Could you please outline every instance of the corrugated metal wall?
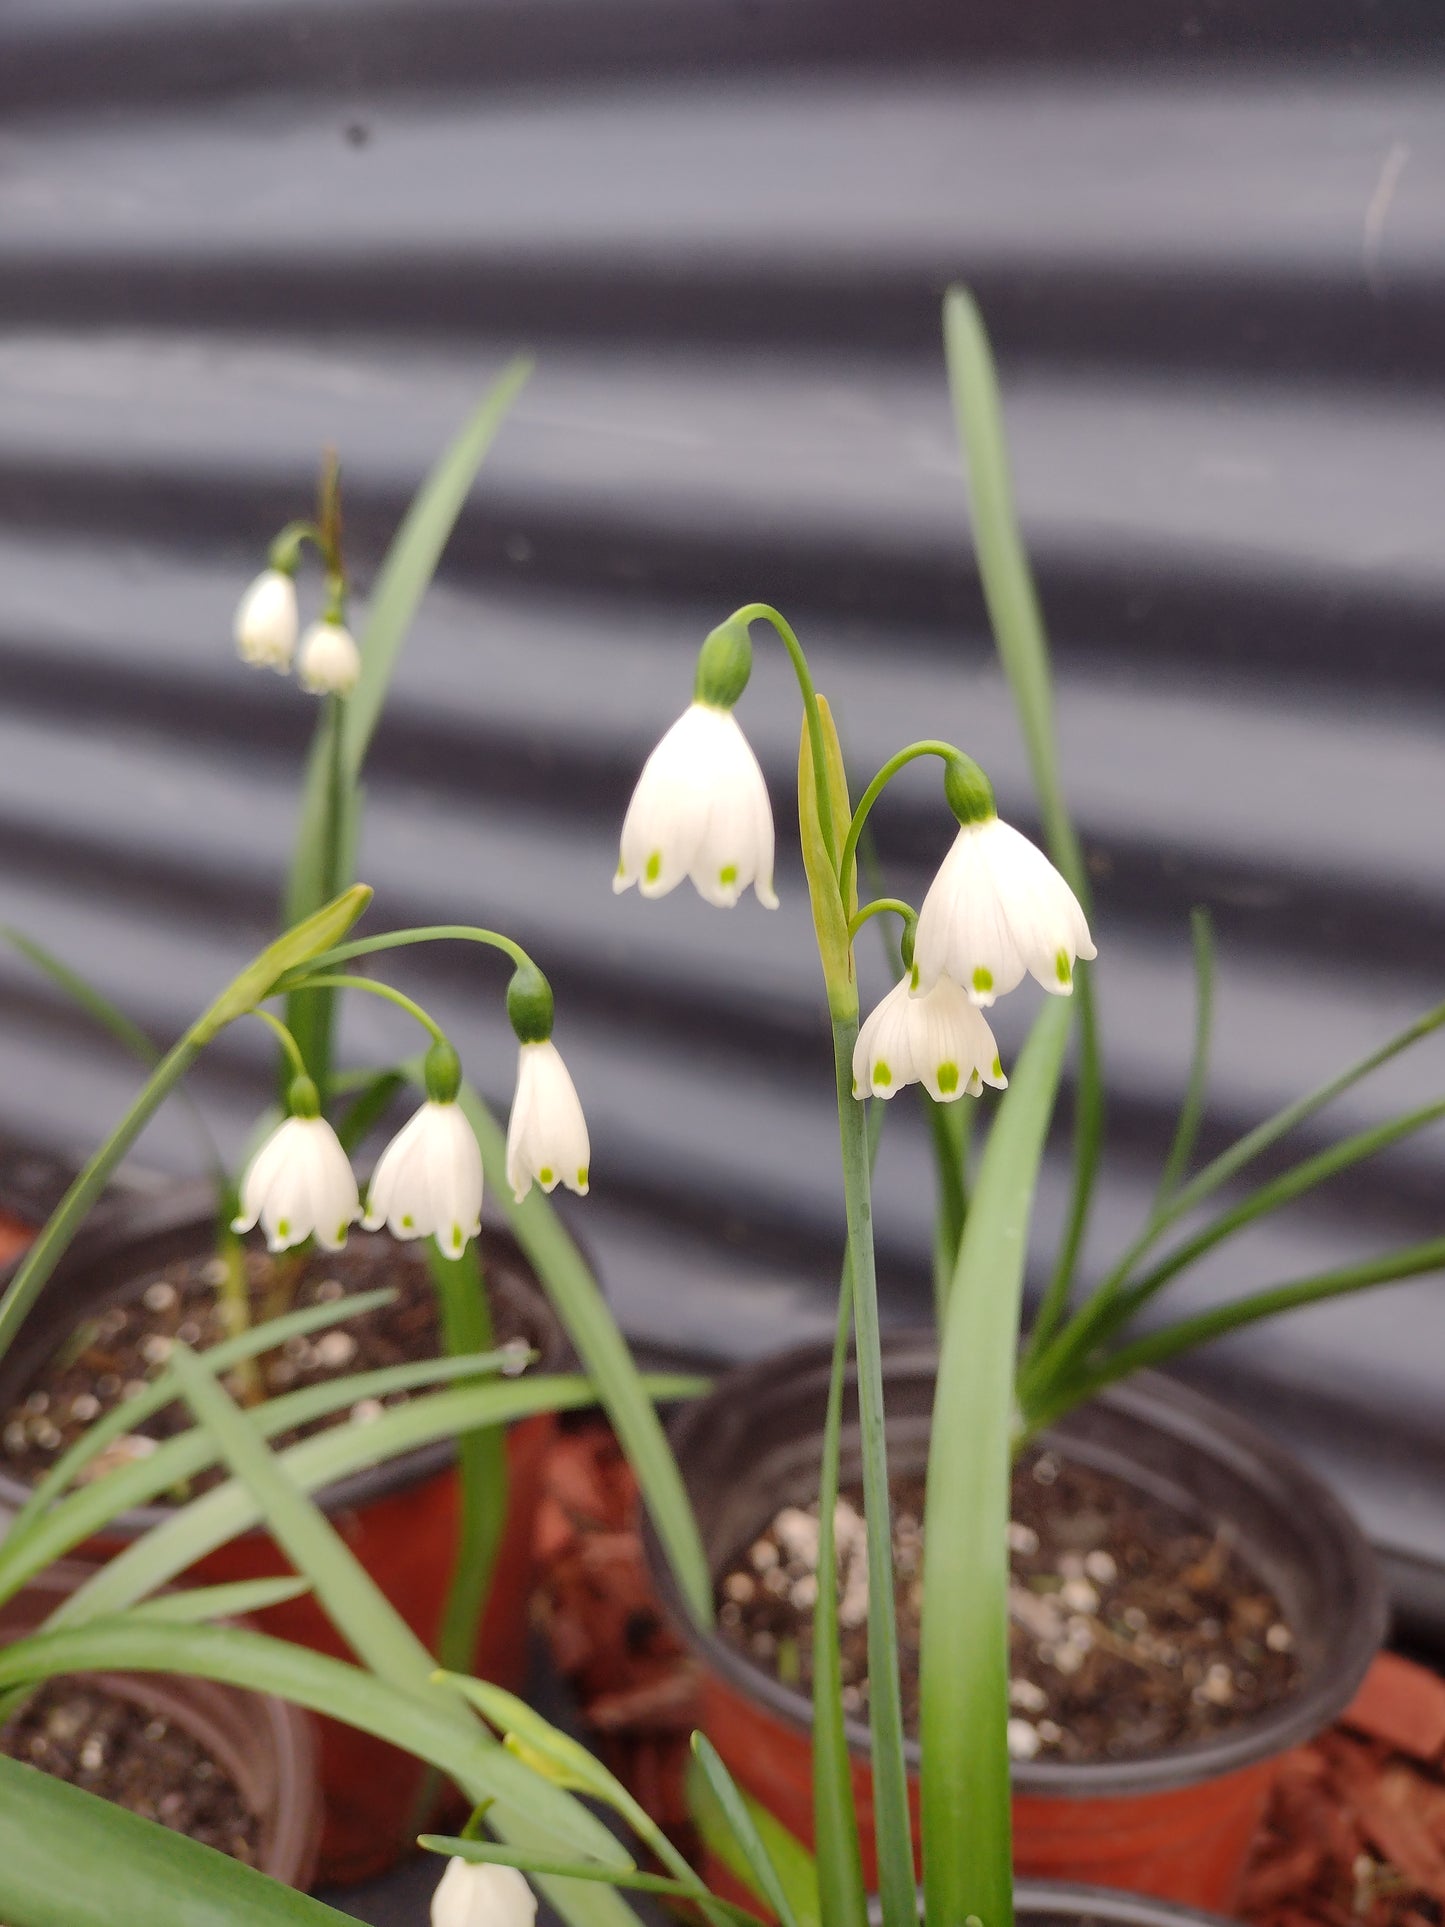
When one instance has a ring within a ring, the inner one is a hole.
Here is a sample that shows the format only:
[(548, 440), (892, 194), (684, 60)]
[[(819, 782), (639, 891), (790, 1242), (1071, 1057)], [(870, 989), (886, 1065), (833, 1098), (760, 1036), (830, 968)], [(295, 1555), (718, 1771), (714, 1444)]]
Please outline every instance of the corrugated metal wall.
[[(1111, 7), (1107, 33), (1061, 9), (710, 4), (276, 4), (253, 0), (12, 0), (0, 16), (0, 889), (5, 914), (86, 969), (159, 1036), (170, 1035), (269, 928), (311, 712), (297, 690), (231, 659), (229, 612), (273, 529), (306, 505), (321, 444), (342, 450), (354, 560), (363, 584), (419, 475), (512, 350), (532, 346), (540, 366), (497, 445), (416, 631), (373, 761), (363, 866), (387, 922), (477, 918), (513, 929), (555, 976), (559, 1032), (594, 1125), (594, 1194), (578, 1217), (630, 1329), (652, 1342), (729, 1356), (823, 1328), (840, 1223), (826, 1042), (801, 877), (785, 832), (778, 914), (611, 897), (617, 824), (641, 756), (687, 698), (696, 643), (721, 613), (755, 595), (781, 603), (803, 634), (859, 772), (919, 732), (955, 736), (995, 773), (1006, 814), (1029, 821), (1026, 771), (982, 618), (936, 337), (938, 293), (956, 275), (976, 285), (1000, 339), (1022, 508), (1056, 641), (1067, 780), (1095, 870), (1113, 1135), (1093, 1250), (1118, 1246), (1145, 1204), (1190, 1045), (1189, 905), (1210, 903), (1222, 933), (1211, 1143), (1322, 1078), (1441, 995), (1445, 924), (1440, 634), (1445, 605), (1445, 154), (1440, 21), (1427, 5)], [(1387, 1547), (1445, 1560), (1445, 1298), (1430, 1278), (1219, 1346), (1200, 1370), (1341, 1479)], [(69, 1155), (98, 1138), (133, 1088), (133, 1071), (9, 957), (0, 960), (0, 1128)], [(1441, 1136), (1430, 1134), (1208, 1266), (1184, 1298), (1286, 1277), (1441, 1228)], [(922, 1132), (906, 1101), (888, 1120), (877, 1205), (890, 1313), (926, 1308), (929, 1182)], [(433, 956), (410, 971), (499, 1100), (511, 1077), (499, 982), (471, 955)], [(889, 874), (915, 895), (948, 837), (937, 791), (920, 778), (878, 816)], [(742, 713), (786, 818), (798, 721), (784, 666), (764, 652)], [(200, 1078), (224, 1143), (235, 1148), (267, 1085), (261, 1035), (229, 1039)], [(1339, 1106), (1341, 1129), (1440, 1092), (1438, 1049)], [(399, 1018), (354, 1012), (356, 1054), (409, 1047)], [(197, 1165), (179, 1114), (143, 1144), (154, 1168)], [(1011, 1048), (1033, 999), (1021, 992), (1000, 1015)], [(1041, 1221), (1056, 1223), (1063, 1168), (1051, 1170)]]

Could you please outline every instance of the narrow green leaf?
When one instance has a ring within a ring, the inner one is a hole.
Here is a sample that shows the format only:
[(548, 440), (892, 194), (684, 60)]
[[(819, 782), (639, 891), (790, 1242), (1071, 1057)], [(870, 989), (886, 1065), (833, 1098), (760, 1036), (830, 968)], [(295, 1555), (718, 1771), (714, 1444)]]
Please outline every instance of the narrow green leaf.
[[(119, 1438), (138, 1431), (148, 1419), (181, 1394), (173, 1374), (163, 1372), (140, 1391), (94, 1422), (61, 1456), (44, 1475), (9, 1527), (0, 1557), (16, 1545), (30, 1523), (106, 1449)], [(282, 1345), (290, 1338), (308, 1335), (391, 1301), (396, 1293), (386, 1287), (294, 1311), (244, 1331), (202, 1352), (207, 1368), (216, 1374)]]
[[(204, 1430), (197, 1429), (170, 1438), (144, 1457), (121, 1466), (93, 1484), (80, 1488), (26, 1528), (23, 1536), (0, 1541), (0, 1597), (8, 1597), (25, 1580), (135, 1506), (179, 1490), (217, 1461), (217, 1446)], [(504, 1361), (500, 1353), (484, 1361), (424, 1360), (316, 1383), (267, 1401), (255, 1409), (255, 1423), (264, 1438), (328, 1415), (361, 1398), (380, 1398), (419, 1385), (471, 1375), (489, 1365), (496, 1370)], [(179, 1381), (171, 1377), (171, 1396), (180, 1396)]]
[(711, 1788), (723, 1815), (754, 1877), (753, 1884), (776, 1915), (781, 1927), (801, 1927), (787, 1892), (749, 1809), (720, 1756), (704, 1734), (695, 1731), (691, 1743), (693, 1756)]
[(355, 884), (278, 937), (245, 969), (193, 1027), (191, 1036), (202, 1047), (223, 1027), (264, 1000), (285, 972), (338, 944), (367, 907), (373, 894), (369, 885)]
[[(245, 1414), (228, 1397), (195, 1356), (178, 1344), (171, 1355), (187, 1399), (256, 1503), (269, 1532), (299, 1572), (306, 1576), (336, 1629), (377, 1677), (422, 1697), (450, 1705), (461, 1731), (476, 1731), (475, 1721), (462, 1703), (433, 1684), (432, 1656), (361, 1566), (334, 1527), (288, 1474), (285, 1462), (270, 1453)], [(564, 1910), (579, 1919), (628, 1920), (631, 1914), (614, 1892), (570, 1890)], [(492, 1822), (524, 1846), (536, 1840), (537, 1826), (529, 1807), (516, 1817)], [(491, 1796), (491, 1787), (479, 1794), (467, 1788), (474, 1800)]]
[[(508, 1513), (508, 1471), (505, 1434), (498, 1426), (465, 1432), (457, 1441), (461, 1502), (457, 1549), (437, 1643), (437, 1657), (446, 1669), (464, 1673), (471, 1664)], [(478, 1246), (471, 1243), (459, 1260), (448, 1260), (431, 1241), (427, 1247), (430, 1273), (437, 1295), (444, 1346), (450, 1356), (477, 1355), (493, 1345), (494, 1333)]]
[(132, 1613), (96, 1619), (83, 1627), (35, 1635), (0, 1649), (0, 1688), (25, 1687), (51, 1677), (86, 1671), (178, 1672), (276, 1696), (391, 1742), (452, 1776), (474, 1802), (492, 1801), (491, 1818), (509, 1826), (530, 1822), (531, 1846), (628, 1868), (630, 1859), (604, 1826), (580, 1804), (538, 1778), (497, 1744), (478, 1722), (462, 1717), (456, 1698), (393, 1685), (341, 1660), (247, 1629), (201, 1625), (156, 1625)]
[[(572, 1861), (568, 1862), (474, 1838), (423, 1834), (419, 1836), (418, 1843), (424, 1850), (481, 1864), (502, 1865), (530, 1873), (605, 1883), (618, 1888), (653, 1893), (686, 1900), (694, 1898), (692, 1888), (677, 1879), (634, 1870), (630, 1872)], [(710, 1904), (730, 1919), (763, 1927), (757, 1916), (745, 1909), (713, 1897)]]
[(1187, 1170), (1203, 1117), (1207, 1086), (1213, 1011), (1214, 945), (1212, 920), (1207, 910), (1197, 906), (1190, 915), (1196, 986), (1195, 1033), (1190, 1069), (1175, 1135), (1161, 1175), (1154, 1208), (1156, 1214), (1175, 1193)]
[(923, 1852), (927, 1919), (950, 1923), (975, 1914), (992, 1927), (1010, 1927), (1012, 1912), (1010, 1772), (1006, 1733), (1008, 1714), (1007, 1527), (1018, 1322), (1033, 1196), (1070, 1025), (1068, 1005), (1049, 999), (1017, 1061), (989, 1138), (965, 1230), (941, 1342), (926, 1492), (924, 1586), (920, 1668)]
[[(1088, 915), (1092, 915), (1088, 870), (1064, 795), (1059, 763), (1051, 659), (1041, 608), (1016, 512), (998, 380), (988, 336), (976, 303), (965, 287), (952, 286), (944, 300), (944, 345), (958, 441), (965, 464), (971, 500), (973, 536), (982, 586), (997, 647), (1021, 725), (1049, 853)], [(1066, 1311), (1088, 1220), (1104, 1130), (1104, 1087), (1092, 988), (1087, 969), (1076, 976), (1079, 1031), (1079, 1055), (1074, 1110), (1074, 1166), (1070, 1206), (1054, 1272), (1035, 1321), (1031, 1343), (1041, 1346), (1053, 1333)]]
[(0, 1756), (0, 1914), (13, 1927), (116, 1927), (118, 1898), (123, 1897), (124, 1920), (150, 1927), (355, 1927), (350, 1918), (236, 1860), (39, 1770)]
[(577, 1351), (638, 1481), (646, 1504), (688, 1606), (699, 1625), (711, 1625), (713, 1610), (711, 1578), (692, 1509), (668, 1441), (626, 1344), (588, 1266), (546, 1196), (536, 1187), (518, 1204), (506, 1179), (505, 1136), (487, 1106), (470, 1086), (464, 1085), (459, 1100), (479, 1139), (487, 1178), (521, 1247), (542, 1282)]
[[(741, 1794), (751, 1820), (786, 1891), (797, 1927), (823, 1927), (825, 1916), (819, 1897), (818, 1867), (808, 1849), (750, 1794)], [(712, 1788), (694, 1757), (688, 1763), (686, 1783), (689, 1807), (700, 1834), (709, 1851), (761, 1901), (763, 1897), (754, 1884), (755, 1878)], [(832, 1914), (826, 1916), (831, 1927), (838, 1927)]]
[(480, 468), (511, 406), (533, 370), (531, 358), (519, 357), (510, 362), (419, 489), (393, 539), (374, 588), (359, 643), (362, 659), (361, 676), (345, 707), (344, 762), (352, 781), (358, 778), (383, 707), (391, 677), (420, 600), (428, 586)]
[(1144, 1367), (1155, 1366), (1237, 1329), (1284, 1312), (1341, 1296), (1445, 1269), (1445, 1239), (1435, 1239), (1350, 1266), (1262, 1290), (1160, 1328), (1112, 1353), (1096, 1368), (1061, 1386), (1052, 1402), (1036, 1416), (1030, 1413), (1030, 1429), (1040, 1428), (1106, 1386)]
[[(578, 1409), (595, 1402), (595, 1392), (585, 1380), (540, 1377), (501, 1384), (469, 1385), (421, 1397), (387, 1411), (368, 1424), (332, 1428), (304, 1439), (277, 1456), (289, 1479), (303, 1492), (318, 1491), (353, 1473), (480, 1424), (503, 1424), (542, 1410)], [(257, 1502), (235, 1479), (194, 1500), (98, 1570), (53, 1615), (51, 1624), (73, 1624), (99, 1613), (120, 1610), (184, 1572), (217, 1546), (251, 1529), (261, 1517)], [(666, 1399), (696, 1395), (697, 1380), (661, 1377), (643, 1382), (654, 1395)]]
[(246, 1616), (302, 1596), (311, 1590), (306, 1579), (277, 1577), (235, 1582), (162, 1594), (129, 1608), (131, 1615), (153, 1623), (191, 1623)]
[(148, 1067), (152, 1068), (161, 1060), (162, 1052), (145, 1031), (99, 990), (37, 941), (13, 926), (2, 926), (0, 936), (32, 963), (119, 1044)]

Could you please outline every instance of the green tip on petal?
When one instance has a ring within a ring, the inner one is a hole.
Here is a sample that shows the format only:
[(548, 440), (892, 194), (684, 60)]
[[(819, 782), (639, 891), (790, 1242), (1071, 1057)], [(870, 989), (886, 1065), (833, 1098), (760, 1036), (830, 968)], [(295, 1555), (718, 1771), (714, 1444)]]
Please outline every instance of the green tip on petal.
[(1071, 983), (1071, 966), (1067, 952), (1062, 948), (1056, 953), (1055, 966), (1057, 980), (1062, 986)]
[(415, 1221), (412, 1215), (406, 1214), (401, 1219), (401, 1225), (403, 1230), (409, 1231), (414, 1228)]
[(552, 1185), (555, 1181), (554, 1173), (551, 1167), (545, 1166), (538, 1171), (538, 1180), (544, 1187)]
[(662, 855), (660, 851), (653, 851), (647, 858), (644, 873), (647, 883), (655, 883), (661, 874), (662, 864)]
[(992, 1074), (996, 1077), (1002, 1077), (1003, 1073), (1000, 1057), (996, 1053), (992, 1066)]
[(980, 966), (975, 968), (972, 977), (972, 983), (974, 990), (980, 993), (986, 993), (992, 990), (994, 982), (993, 974), (986, 967)]
[(589, 1174), (588, 1167), (579, 1167), (577, 1174), (577, 1184), (580, 1189), (586, 1191), (589, 1181)]
[(738, 867), (731, 864), (722, 867), (719, 872), (719, 881), (722, 886), (727, 887), (736, 883), (738, 878)]
[(291, 1230), (291, 1225), (289, 1220), (283, 1219), (278, 1222), (277, 1229), (277, 1236), (282, 1239), (288, 1238)]
[(890, 1086), (892, 1082), (892, 1076), (890, 1068), (884, 1060), (877, 1060), (873, 1067), (873, 1082), (875, 1086)]
[(937, 1082), (940, 1090), (946, 1094), (951, 1094), (959, 1088), (959, 1069), (956, 1063), (946, 1062), (939, 1065), (937, 1072)]

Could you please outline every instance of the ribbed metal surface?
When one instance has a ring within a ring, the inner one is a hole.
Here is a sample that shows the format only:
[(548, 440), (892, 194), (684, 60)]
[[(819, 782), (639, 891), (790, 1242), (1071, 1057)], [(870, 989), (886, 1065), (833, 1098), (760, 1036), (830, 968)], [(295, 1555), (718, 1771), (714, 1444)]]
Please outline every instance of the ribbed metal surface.
[[(1438, 24), (1426, 7), (1111, 8), (1108, 43), (1088, 44), (1064, 13), (909, 7), (887, 17), (848, 6), (369, 5), (13, 0), (0, 23), (0, 880), (6, 914), (91, 973), (159, 1036), (170, 1035), (269, 927), (310, 713), (296, 690), (231, 660), (229, 612), (269, 533), (307, 501), (321, 444), (342, 450), (355, 561), (363, 584), (417, 478), (510, 351), (531, 345), (540, 365), (497, 445), (414, 636), (371, 767), (363, 868), (388, 923), (474, 917), (512, 928), (555, 976), (563, 1043), (594, 1125), (594, 1193), (579, 1216), (629, 1328), (650, 1341), (728, 1356), (824, 1328), (840, 1218), (825, 1032), (801, 879), (785, 830), (778, 913), (611, 897), (616, 829), (637, 764), (687, 696), (696, 642), (720, 613), (758, 594), (782, 603), (801, 630), (860, 772), (913, 734), (953, 735), (994, 772), (1006, 814), (1029, 821), (1026, 769), (983, 625), (936, 336), (938, 292), (956, 274), (978, 286), (1000, 338), (1021, 503), (1055, 638), (1067, 780), (1095, 870), (1113, 1136), (1091, 1255), (1106, 1258), (1144, 1211), (1189, 1049), (1188, 906), (1209, 902), (1222, 933), (1211, 1143), (1321, 1079), (1440, 995), (1445, 902), (1440, 742), (1445, 472), (1445, 138)], [(1389, 1548), (1445, 1561), (1444, 1305), (1434, 1279), (1303, 1316), (1214, 1350), (1198, 1371), (1337, 1476)], [(0, 959), (0, 1129), (70, 1154), (88, 1147), (125, 1102), (134, 1074), (9, 958)], [(1181, 1301), (1286, 1277), (1440, 1229), (1440, 1136), (1432, 1133), (1206, 1266)], [(894, 1106), (880, 1159), (878, 1217), (890, 1314), (926, 1309), (929, 1179), (922, 1134), (908, 1100)], [(469, 954), (407, 966), (500, 1102), (512, 1056), (493, 976)], [(920, 778), (879, 813), (879, 844), (900, 889), (917, 895), (948, 836), (935, 788)], [(765, 651), (743, 713), (786, 823), (798, 721), (784, 667)], [(235, 1036), (200, 1076), (222, 1142), (234, 1150), (266, 1087), (266, 1039)], [(1441, 1089), (1438, 1049), (1341, 1102), (1330, 1127), (1356, 1126)], [(357, 1056), (409, 1047), (400, 1019), (372, 1007), (351, 1013)], [(196, 1165), (181, 1113), (144, 1141), (153, 1167)], [(1040, 1254), (1062, 1208), (1059, 1159), (1040, 1206)], [(1035, 998), (1023, 991), (998, 1013), (1010, 1049)]]

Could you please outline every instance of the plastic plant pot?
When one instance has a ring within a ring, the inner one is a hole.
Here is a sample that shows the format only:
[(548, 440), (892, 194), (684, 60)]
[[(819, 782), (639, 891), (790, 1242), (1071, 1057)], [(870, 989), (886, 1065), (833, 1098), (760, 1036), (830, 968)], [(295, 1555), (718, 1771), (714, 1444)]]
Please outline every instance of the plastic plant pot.
[[(1015, 1917), (1019, 1927), (1224, 1927), (1218, 1917), (1173, 1904), (1161, 1903), (1128, 1892), (1090, 1887), (1072, 1883), (1020, 1880), (1014, 1889)], [(878, 1923), (882, 1917), (875, 1901), (870, 1908), (870, 1922)]]
[[(313, 1723), (305, 1714), (281, 1699), (208, 1680), (172, 1675), (102, 1673), (89, 1676), (108, 1693), (189, 1734), (220, 1765), (259, 1824), (257, 1865), (262, 1872), (291, 1887), (308, 1890), (317, 1868), (323, 1819)], [(0, 1646), (34, 1632), (91, 1570), (80, 1561), (65, 1561), (52, 1568), (0, 1608)]]
[[(1327, 1726), (1350, 1701), (1384, 1635), (1386, 1600), (1373, 1555), (1354, 1521), (1329, 1491), (1289, 1454), (1234, 1414), (1157, 1374), (1140, 1374), (1059, 1422), (1048, 1441), (1066, 1456), (1124, 1480), (1214, 1529), (1225, 1525), (1242, 1557), (1273, 1590), (1294, 1633), (1302, 1678), (1291, 1697), (1213, 1737), (1133, 1759), (1085, 1764), (1038, 1761), (1014, 1765), (1014, 1862), (1021, 1876), (1072, 1879), (1145, 1893), (1206, 1910), (1230, 1912), (1280, 1756)], [(784, 1505), (816, 1503), (831, 1347), (806, 1347), (759, 1361), (722, 1377), (707, 1397), (678, 1411), (670, 1432), (716, 1581)], [(647, 1557), (663, 1600), (701, 1665), (702, 1726), (740, 1783), (801, 1839), (812, 1840), (810, 1708), (806, 1695), (757, 1667), (724, 1640), (691, 1624), (655, 1538), (647, 1532)], [(895, 1473), (920, 1473), (926, 1465), (936, 1354), (932, 1333), (886, 1337), (884, 1359), (890, 1466)], [(853, 1720), (848, 1727), (865, 1857), (871, 1853), (872, 1819), (867, 1725)], [(858, 1431), (850, 1422), (841, 1444), (844, 1483), (862, 1479)], [(909, 1743), (911, 1789), (916, 1812), (918, 1749)]]
[[(419, 1638), (434, 1648), (453, 1568), (459, 1513), (459, 1485), (451, 1443), (441, 1441), (341, 1481), (316, 1497), (361, 1563)], [(107, 1210), (65, 1255), (0, 1369), (0, 1403), (9, 1404), (30, 1384), (80, 1321), (137, 1294), (158, 1269), (214, 1248), (214, 1203), (208, 1186), (185, 1185)], [(320, 1779), (326, 1808), (318, 1880), (339, 1885), (383, 1873), (408, 1849), (417, 1829), (412, 1807), (425, 1779), (422, 1765), (376, 1738), (318, 1718)], [(541, 1414), (508, 1428), (509, 1512), (476, 1653), (476, 1671), (491, 1680), (520, 1691), (527, 1672), (528, 1602), (534, 1575), (532, 1544), (545, 1460), (556, 1427), (553, 1415)], [(490, 1286), (494, 1302), (539, 1354), (535, 1371), (563, 1369), (569, 1356), (563, 1331), (515, 1242), (499, 1227), (486, 1225), (482, 1257), (498, 1260)], [(293, 1568), (268, 1535), (257, 1530), (218, 1548), (186, 1575), (192, 1583), (214, 1583), (289, 1573)], [(255, 1615), (255, 1624), (277, 1637), (351, 1661), (355, 1657), (308, 1594)], [(109, 1557), (167, 1514), (164, 1507), (136, 1508), (80, 1551), (88, 1559)], [(0, 1466), (0, 1512), (17, 1508), (29, 1488)]]

